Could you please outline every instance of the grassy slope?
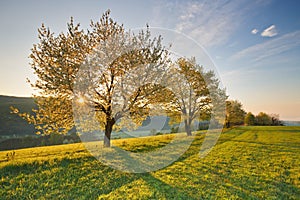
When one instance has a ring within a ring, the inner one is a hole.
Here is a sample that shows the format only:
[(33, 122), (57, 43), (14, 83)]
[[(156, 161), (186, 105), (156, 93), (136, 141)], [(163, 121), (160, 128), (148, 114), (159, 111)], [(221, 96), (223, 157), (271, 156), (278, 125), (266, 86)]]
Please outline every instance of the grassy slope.
[[(100, 163), (85, 150), (82, 144), (75, 144), (16, 150), (15, 160), (5, 161), (7, 152), (0, 152), (0, 172), (1, 176), (0, 183), (0, 198), (9, 199), (39, 198), (44, 199), (140, 199), (189, 199), (212, 198), (251, 199), (300, 199), (300, 127), (241, 127), (226, 132), (222, 134), (217, 144), (209, 155), (202, 159), (198, 157), (200, 146), (203, 139), (203, 134), (198, 134), (190, 149), (173, 164), (156, 172), (141, 174), (129, 174), (114, 170)], [(152, 138), (140, 139), (114, 140), (115, 145), (121, 146), (132, 151), (146, 151), (163, 145), (170, 140), (171, 136), (157, 136)]]

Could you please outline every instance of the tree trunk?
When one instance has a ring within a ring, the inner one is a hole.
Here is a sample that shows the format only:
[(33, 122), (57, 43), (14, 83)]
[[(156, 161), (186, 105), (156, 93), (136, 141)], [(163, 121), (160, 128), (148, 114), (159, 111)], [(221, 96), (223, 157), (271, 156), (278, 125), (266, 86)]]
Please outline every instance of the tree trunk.
[(185, 126), (185, 130), (187, 134), (187, 136), (192, 136), (191, 127), (191, 123), (186, 120), (184, 120)]
[(231, 124), (230, 126), (230, 122), (226, 122), (226, 128), (230, 128)]
[(104, 143), (104, 147), (110, 147), (111, 145), (111, 141), (110, 143), (111, 138), (112, 128), (114, 124), (114, 122), (112, 121), (107, 121), (107, 125), (106, 123), (105, 128)]

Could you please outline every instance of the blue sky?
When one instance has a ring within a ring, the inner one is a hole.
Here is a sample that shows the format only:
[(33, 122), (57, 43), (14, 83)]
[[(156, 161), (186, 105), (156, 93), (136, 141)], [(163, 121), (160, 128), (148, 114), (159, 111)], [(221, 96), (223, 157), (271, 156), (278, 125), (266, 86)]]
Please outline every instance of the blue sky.
[(26, 78), (35, 79), (29, 64), (28, 55), (33, 44), (38, 42), (37, 37), (37, 29), (43, 23), (56, 33), (66, 30), (66, 24), (72, 16), (84, 29), (88, 28), (91, 19), (98, 20), (105, 10), (111, 9), (113, 18), (118, 22), (124, 24), (125, 28), (132, 29), (143, 26), (147, 23), (152, 27), (161, 27), (181, 32), (192, 38), (204, 47), (216, 65), (216, 69), (231, 99), (237, 99), (243, 103), (245, 109), (256, 114), (261, 111), (280, 114), (281, 119), (290, 120), (300, 120), (300, 94), (299, 90), (300, 82), (300, 16), (299, 11), (300, 1), (289, 0), (285, 1), (277, 0), (259, 0), (247, 1), (239, 0), (227, 1), (223, 0), (209, 1), (132, 1), (119, 1), (49, 0), (19, 0), (1, 0), (0, 5), (0, 85), (0, 95), (30, 96), (33, 91), (26, 82)]

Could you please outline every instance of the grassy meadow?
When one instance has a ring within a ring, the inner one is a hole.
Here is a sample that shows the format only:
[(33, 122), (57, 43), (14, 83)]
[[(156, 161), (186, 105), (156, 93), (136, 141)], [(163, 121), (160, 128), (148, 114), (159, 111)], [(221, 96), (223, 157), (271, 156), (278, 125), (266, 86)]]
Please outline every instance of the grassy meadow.
[[(115, 170), (98, 162), (84, 147), (82, 143), (15, 150), (15, 154), (11, 151), (0, 151), (0, 199), (300, 199), (300, 127), (240, 127), (223, 131), (217, 144), (205, 158), (199, 158), (199, 151), (206, 132), (195, 132), (195, 139), (187, 152), (171, 165), (155, 172), (138, 174), (131, 174)], [(172, 135), (161, 135), (142, 138), (124, 139), (114, 140), (113, 145), (118, 146), (130, 151), (137, 152), (149, 151), (163, 146), (172, 140)]]

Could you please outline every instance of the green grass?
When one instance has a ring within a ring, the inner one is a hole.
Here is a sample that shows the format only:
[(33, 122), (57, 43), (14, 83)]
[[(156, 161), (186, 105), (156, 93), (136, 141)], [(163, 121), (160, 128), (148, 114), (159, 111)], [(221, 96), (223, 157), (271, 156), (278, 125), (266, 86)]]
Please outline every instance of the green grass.
[[(300, 127), (240, 127), (223, 132), (217, 144), (205, 158), (199, 158), (199, 150), (204, 137), (203, 133), (197, 133), (194, 141), (188, 151), (175, 162), (169, 166), (155, 172), (140, 174), (131, 174), (115, 170), (100, 163), (86, 151), (82, 144), (73, 144), (15, 150), (15, 157), (9, 157), (8, 162), (6, 155), (9, 151), (0, 152), (0, 199), (300, 199)], [(145, 152), (154, 150), (165, 145), (173, 138), (171, 134), (146, 138), (121, 140), (115, 140), (114, 145), (133, 152)]]

